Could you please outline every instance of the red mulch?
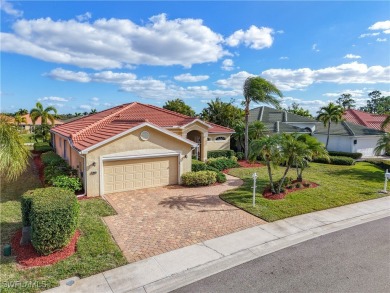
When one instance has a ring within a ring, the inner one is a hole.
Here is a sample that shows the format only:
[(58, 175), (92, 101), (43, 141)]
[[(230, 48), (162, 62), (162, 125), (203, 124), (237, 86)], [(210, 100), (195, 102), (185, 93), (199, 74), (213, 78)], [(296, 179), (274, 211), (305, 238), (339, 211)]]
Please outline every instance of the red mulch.
[(64, 248), (49, 255), (45, 256), (38, 254), (34, 248), (31, 243), (23, 246), (20, 245), (20, 240), (22, 235), (22, 231), (20, 228), (15, 234), (12, 238), (11, 242), (12, 252), (13, 255), (16, 255), (16, 259), (19, 264), (25, 267), (29, 267), (44, 266), (53, 264), (59, 261), (67, 258), (72, 255), (76, 252), (76, 247), (77, 241), (80, 235), (80, 231), (76, 231), (75, 234), (68, 245)]
[[(260, 163), (251, 163), (247, 161), (243, 160), (238, 161), (237, 162), (240, 166), (240, 167), (244, 168), (248, 168), (263, 167), (264, 165)], [(227, 174), (229, 173), (230, 169), (226, 169), (222, 171), (222, 173)]]
[(39, 153), (34, 153), (33, 158), (35, 166), (38, 171), (39, 178), (42, 184), (43, 186), (44, 184), (44, 164), (42, 162), (41, 158), (41, 154)]
[[(279, 200), (284, 198), (290, 193), (299, 190), (301, 190), (309, 188), (314, 188), (318, 186), (320, 186), (319, 185), (313, 182), (303, 181), (305, 182), (299, 182), (295, 180), (294, 180), (292, 184), (293, 188), (289, 189), (285, 188), (285, 192), (277, 194), (273, 194), (271, 191), (270, 187), (267, 187), (263, 192), (263, 197), (267, 199), (274, 200)], [(299, 183), (301, 184), (301, 188), (297, 188), (295, 184)], [(306, 188), (303, 184), (305, 183), (307, 183), (311, 184), (307, 187)]]

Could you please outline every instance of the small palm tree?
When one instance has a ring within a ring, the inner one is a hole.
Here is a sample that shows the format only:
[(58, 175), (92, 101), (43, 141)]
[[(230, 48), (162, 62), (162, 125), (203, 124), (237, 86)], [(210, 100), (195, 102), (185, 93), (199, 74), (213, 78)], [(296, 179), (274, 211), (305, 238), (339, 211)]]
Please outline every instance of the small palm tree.
[(248, 131), (249, 137), (250, 140), (254, 140), (259, 139), (265, 135), (269, 132), (267, 128), (263, 122), (259, 121), (255, 121), (251, 123), (250, 122)]
[[(54, 116), (57, 112), (56, 107), (55, 109), (52, 105), (44, 109), (41, 103), (37, 101), (36, 106), (36, 108), (33, 108), (30, 112), (30, 116), (34, 125), (35, 125), (35, 123), (40, 116), (41, 120), (41, 124), (43, 125), (47, 124), (48, 120), (50, 121), (53, 126), (55, 122), (55, 118)], [(54, 112), (54, 115), (53, 114), (49, 113), (50, 112)]]
[(325, 144), (326, 150), (328, 147), (330, 134), (330, 130), (331, 122), (338, 123), (342, 120), (342, 116), (344, 112), (344, 109), (340, 106), (333, 103), (329, 103), (327, 106), (321, 107), (320, 111), (316, 112), (318, 113), (317, 119), (323, 122), (324, 126), (328, 128), (327, 135), (326, 146)]
[(22, 141), (16, 126), (12, 124), (4, 117), (0, 117), (0, 169), (1, 177), (7, 181), (10, 181), (14, 180), (24, 172), (27, 167), (30, 154), (29, 150), (25, 147)]
[(245, 81), (243, 87), (244, 102), (243, 103), (245, 107), (245, 159), (248, 159), (249, 141), (249, 110), (251, 102), (258, 103), (263, 103), (270, 104), (276, 107), (280, 107), (279, 101), (276, 96), (281, 97), (283, 96), (281, 92), (275, 85), (268, 81), (260, 77), (248, 77)]
[(239, 150), (240, 151), (244, 150), (245, 128), (245, 126), (243, 122), (242, 121), (238, 121), (234, 128), (235, 133), (233, 133), (232, 137), (236, 142), (237, 147)]
[(389, 152), (390, 150), (390, 133), (384, 133), (378, 141), (376, 146), (374, 150), (375, 154), (375, 155), (379, 156), (380, 155), (385, 151), (385, 152)]
[(20, 126), (21, 123), (27, 123), (26, 117), (22, 116), (18, 114), (14, 116), (14, 120), (17, 126)]
[(251, 141), (249, 149), (250, 149), (250, 153), (249, 159), (252, 161), (256, 160), (259, 155), (265, 162), (267, 167), (267, 169), (269, 178), (270, 186), (272, 193), (276, 193), (273, 181), (272, 172), (272, 167), (276, 167), (280, 161), (280, 153), (279, 149), (280, 139), (280, 135), (273, 135), (271, 136), (265, 136), (260, 139)]
[(97, 110), (95, 109), (91, 109), (90, 113), (88, 114), (96, 114), (97, 112)]

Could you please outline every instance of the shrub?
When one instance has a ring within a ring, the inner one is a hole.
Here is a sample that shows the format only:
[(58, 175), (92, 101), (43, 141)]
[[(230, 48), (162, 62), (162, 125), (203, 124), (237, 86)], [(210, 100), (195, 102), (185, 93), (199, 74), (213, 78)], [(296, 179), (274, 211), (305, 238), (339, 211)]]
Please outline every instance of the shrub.
[[(287, 185), (291, 185), (294, 179), (291, 177), (286, 177), (284, 181), (282, 186), (283, 188), (287, 186)], [(281, 180), (283, 179), (281, 179), (275, 183), (277, 184), (275, 185), (279, 185)]]
[(206, 163), (203, 162), (198, 160), (192, 160), (192, 165), (191, 170), (192, 172), (205, 171), (207, 167)]
[(292, 184), (286, 186), (287, 189), (292, 189), (294, 187), (291, 185)]
[(182, 184), (186, 186), (205, 186), (210, 185), (216, 182), (216, 179), (217, 173), (212, 171), (199, 171), (197, 172), (188, 172), (182, 175)]
[(237, 151), (236, 156), (238, 159), (239, 160), (245, 159), (244, 158), (244, 153), (242, 152), (238, 152)]
[(69, 166), (55, 165), (49, 165), (44, 168), (44, 177), (46, 182), (52, 185), (55, 178), (59, 176), (69, 176), (71, 173), (71, 169)]
[(303, 183), (304, 188), (305, 187), (309, 187), (310, 185), (310, 183)]
[[(77, 226), (79, 214), (79, 205), (76, 197), (71, 191), (55, 187), (41, 188), (26, 192), (23, 196), (26, 203), (30, 201), (31, 203), (29, 212), (26, 218), (30, 221), (32, 229), (32, 244), (39, 254), (47, 255), (66, 246), (73, 236)], [(27, 210), (25, 209), (23, 215)]]
[(41, 155), (41, 159), (43, 163), (45, 166), (52, 165), (56, 165), (60, 164), (62, 165), (66, 164), (66, 161), (54, 152), (52, 151), (44, 153)]
[(295, 188), (301, 188), (302, 187), (301, 183), (297, 183), (295, 186), (297, 187)]
[(47, 152), (52, 150), (52, 147), (48, 144), (50, 143), (44, 142), (38, 142), (34, 143), (34, 151), (43, 152)]
[(26, 191), (21, 197), (21, 206), (22, 218), (22, 222), (24, 227), (31, 226), (30, 218), (29, 216), (31, 211), (32, 199), (32, 195), (31, 191)]
[(353, 165), (355, 164), (355, 160), (349, 157), (335, 156), (330, 156), (330, 160), (329, 163), (326, 159), (322, 158), (318, 158), (312, 161), (319, 163), (331, 164), (336, 165)]
[(227, 181), (226, 175), (225, 174), (221, 172), (217, 172), (216, 175), (216, 181), (219, 183), (223, 183)]
[(365, 160), (365, 161), (375, 165), (379, 167), (380, 168), (385, 171), (386, 170), (390, 170), (390, 161), (384, 160)]
[(235, 155), (233, 150), (214, 150), (212, 151), (208, 151), (207, 154), (207, 158), (217, 158), (221, 157), (230, 158)]
[(65, 175), (61, 175), (52, 179), (52, 184), (53, 186), (63, 188), (74, 192), (82, 189), (82, 185), (79, 177), (70, 177)]
[(342, 152), (330, 151), (328, 152), (330, 156), (338, 156), (349, 157), (355, 159), (359, 159), (361, 158), (363, 154), (362, 153), (358, 153)]
[(223, 157), (218, 157), (220, 158), (212, 158), (207, 161), (207, 165), (217, 169), (218, 171), (222, 171), (226, 169), (232, 168), (239, 167), (239, 164), (235, 161), (234, 160)]

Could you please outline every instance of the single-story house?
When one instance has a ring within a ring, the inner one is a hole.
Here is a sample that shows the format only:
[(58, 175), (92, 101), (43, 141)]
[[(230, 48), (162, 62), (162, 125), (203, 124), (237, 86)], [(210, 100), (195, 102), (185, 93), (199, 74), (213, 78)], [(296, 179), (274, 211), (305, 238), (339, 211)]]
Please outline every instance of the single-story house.
[[(307, 133), (312, 135), (325, 144), (327, 137), (327, 127), (324, 127), (323, 123), (311, 118), (298, 115), (282, 110), (275, 109), (265, 106), (250, 110), (249, 121), (262, 121), (267, 127), (271, 133), (295, 133), (293, 132)], [(375, 156), (374, 152), (378, 139), (382, 136), (384, 132), (377, 129), (370, 128), (352, 123), (347, 121), (343, 121), (337, 124), (331, 123), (328, 151), (353, 152), (358, 152), (362, 153), (364, 157)]]
[[(40, 125), (41, 125), (42, 121), (41, 122), (41, 117), (38, 117), (38, 118), (34, 124), (29, 114), (22, 115), (26, 120), (26, 122), (20, 123), (19, 127), (24, 130), (26, 130), (30, 132), (30, 133), (33, 132), (35, 126)], [(55, 119), (54, 122), (54, 124), (55, 126), (63, 124), (63, 122), (59, 120)], [(49, 124), (52, 122), (48, 121)]]
[[(389, 115), (383, 114), (376, 114), (368, 113), (366, 112), (353, 109), (349, 109), (344, 112), (343, 118), (345, 121), (364, 126), (370, 128), (380, 130), (382, 130), (381, 126), (382, 124), (388, 116)], [(384, 129), (386, 132), (390, 132), (390, 125), (389, 125)]]
[(204, 162), (207, 158), (207, 151), (230, 149), (230, 135), (235, 132), (231, 129), (203, 121), (196, 117), (191, 117), (151, 105), (135, 102), (125, 104), (51, 128), (52, 142), (57, 154), (67, 160), (72, 167), (78, 170), (79, 175), (83, 179), (84, 187), (88, 196), (94, 196), (130, 190), (176, 184), (180, 184), (180, 178), (183, 173), (191, 171), (191, 162), (192, 156), (196, 156)]

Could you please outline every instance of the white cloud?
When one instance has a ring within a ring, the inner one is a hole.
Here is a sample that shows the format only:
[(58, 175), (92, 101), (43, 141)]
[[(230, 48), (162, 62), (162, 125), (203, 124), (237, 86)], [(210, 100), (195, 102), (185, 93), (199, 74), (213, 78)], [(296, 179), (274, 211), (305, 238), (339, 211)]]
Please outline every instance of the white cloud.
[(100, 100), (99, 99), (98, 97), (92, 97), (91, 100), (96, 102)]
[(91, 100), (91, 105), (95, 106), (99, 106), (100, 105), (99, 98), (97, 97), (93, 97), (89, 100)]
[(234, 70), (234, 61), (231, 59), (226, 59), (224, 60), (223, 60), (221, 68), (222, 69), (226, 71), (229, 71)]
[(274, 32), (272, 28), (264, 27), (259, 27), (252, 25), (247, 31), (239, 30), (235, 32), (225, 40), (228, 46), (235, 47), (242, 43), (246, 46), (250, 48), (258, 50), (271, 47), (273, 43), (273, 39), (272, 35)]
[(83, 104), (78, 107), (83, 110), (89, 111), (93, 108), (91, 106), (86, 104)]
[(196, 82), (203, 81), (209, 79), (209, 76), (207, 75), (199, 75), (195, 76), (190, 74), (191, 73), (185, 73), (187, 74), (183, 74), (175, 76), (174, 77), (175, 80), (183, 82)]
[(376, 41), (379, 42), (386, 42), (387, 40), (387, 38), (377, 38)]
[(85, 21), (89, 21), (87, 20), (91, 19), (92, 15), (90, 12), (86, 12), (86, 13), (79, 15), (76, 16), (76, 19), (81, 22)]
[(77, 72), (61, 69), (63, 68), (57, 68), (55, 69), (54, 69), (49, 73), (44, 74), (44, 75), (57, 80), (66, 81), (84, 82), (88, 82), (92, 80), (91, 79), (86, 72)]
[(365, 33), (360, 35), (359, 38), (363, 38), (368, 37), (376, 36), (380, 34), (379, 32), (374, 32), (376, 33)]
[(385, 20), (387, 21), (383, 21), (377, 22), (368, 28), (370, 30), (389, 30), (390, 28), (390, 20)]
[(362, 56), (352, 54), (348, 54), (346, 55), (342, 58), (351, 59), (360, 59), (361, 57)]
[(333, 98), (337, 98), (341, 96), (341, 94), (347, 93), (352, 95), (351, 96), (355, 98), (360, 97), (367, 96), (368, 91), (366, 90), (368, 89), (361, 89), (355, 90), (348, 89), (344, 90), (337, 92), (326, 93), (322, 94), (324, 96)]
[(390, 34), (390, 29), (386, 30), (384, 30), (383, 33), (386, 34)]
[(236, 94), (234, 95), (242, 95), (243, 87), (243, 85), (247, 77), (254, 76), (254, 75), (245, 71), (240, 71), (240, 72), (230, 75), (230, 77), (226, 79), (221, 79), (215, 82), (217, 83), (215, 84), (222, 88), (227, 89), (232, 89)]
[(16, 17), (22, 17), (23, 15), (23, 11), (16, 9), (12, 6), (14, 5), (9, 2), (4, 0), (1, 0), (0, 3), (1, 10), (5, 12), (7, 14)]
[(67, 102), (71, 99), (68, 98), (65, 98), (52, 96), (50, 97), (48, 97), (38, 98), (38, 101), (52, 101), (63, 102)]
[(177, 19), (169, 20), (164, 13), (151, 17), (145, 25), (138, 25), (127, 19), (98, 19), (92, 23), (86, 22), (80, 22), (74, 19), (68, 20), (53, 20), (49, 18), (44, 18), (28, 20), (22, 19), (15, 22), (13, 26), (13, 33), (1, 33), (1, 50), (29, 56), (46, 61), (74, 65), (81, 67), (97, 69), (128, 67), (141, 64), (166, 66), (171, 65), (181, 65), (185, 67), (208, 62), (215, 62), (229, 53), (222, 48), (223, 37), (203, 24), (202, 19)]
[(262, 76), (274, 83), (282, 90), (286, 91), (303, 89), (315, 83), (321, 83), (326, 82), (339, 84), (358, 83), (365, 84), (388, 83), (388, 77), (390, 74), (390, 66), (385, 67), (379, 66), (373, 66), (369, 67), (365, 64), (355, 62), (339, 65), (339, 66), (323, 68), (324, 69), (313, 70), (309, 68), (291, 69), (270, 69), (262, 72)]
[(287, 60), (290, 58), (286, 56), (282, 56), (278, 59), (283, 60)]
[(316, 43), (315, 42), (312, 46), (312, 50), (316, 52), (317, 52), (321, 51), (318, 49), (318, 44)]

